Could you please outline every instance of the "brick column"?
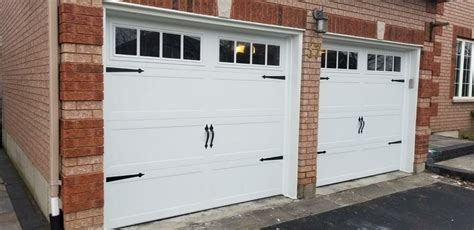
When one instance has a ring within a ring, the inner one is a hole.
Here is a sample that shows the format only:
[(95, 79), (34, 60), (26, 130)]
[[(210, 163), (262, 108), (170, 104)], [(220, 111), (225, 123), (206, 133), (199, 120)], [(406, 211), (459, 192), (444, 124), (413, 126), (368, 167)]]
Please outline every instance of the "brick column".
[[(313, 28), (309, 28), (304, 34), (303, 55), (302, 59), (303, 63), (301, 87), (300, 110), (299, 154), (298, 159), (298, 198), (311, 198), (315, 196), (316, 183), (317, 141), (318, 117), (319, 111), (319, 97), (320, 57), (314, 55), (314, 47), (322, 44), (322, 38), (319, 37)], [(313, 23), (308, 23), (310, 27), (315, 27)]]
[(415, 148), (414, 171), (417, 173), (425, 170), (425, 164), (427, 159), (429, 142), (431, 132), (430, 125), (431, 117), (436, 115), (438, 107), (437, 104), (432, 101), (432, 97), (439, 95), (439, 83), (433, 81), (434, 77), (439, 75), (440, 63), (434, 61), (435, 52), (434, 52), (436, 44), (428, 40), (426, 36), (426, 42), (424, 42), (420, 63), (420, 75), (418, 91), (418, 98), (416, 126)]
[(61, 194), (62, 206), (64, 213), (65, 229), (85, 228), (101, 228), (103, 224), (104, 183), (103, 166), (103, 119), (102, 115), (103, 83), (102, 49), (103, 39), (103, 9), (99, 0), (77, 1), (64, 0), (60, 5), (59, 13), (60, 69), (60, 93), (61, 107), (60, 138), (61, 172), (62, 181)]

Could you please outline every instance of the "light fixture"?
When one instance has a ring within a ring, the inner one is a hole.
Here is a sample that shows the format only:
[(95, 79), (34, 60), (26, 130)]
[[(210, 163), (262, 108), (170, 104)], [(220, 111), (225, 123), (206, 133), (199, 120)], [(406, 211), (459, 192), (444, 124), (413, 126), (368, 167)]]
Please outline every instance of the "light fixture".
[(450, 25), (450, 23), (446, 22), (442, 22), (436, 21), (434, 22), (430, 22), (429, 31), (429, 41), (432, 42), (433, 40), (433, 32), (436, 27), (442, 27)]
[(319, 33), (326, 33), (328, 30), (328, 18), (326, 14), (321, 8), (321, 10), (317, 9), (314, 9), (313, 12), (313, 18), (315, 19), (316, 23), (316, 32)]
[(239, 53), (245, 53), (245, 47), (246, 49), (245, 44), (238, 44), (236, 48), (236, 52)]

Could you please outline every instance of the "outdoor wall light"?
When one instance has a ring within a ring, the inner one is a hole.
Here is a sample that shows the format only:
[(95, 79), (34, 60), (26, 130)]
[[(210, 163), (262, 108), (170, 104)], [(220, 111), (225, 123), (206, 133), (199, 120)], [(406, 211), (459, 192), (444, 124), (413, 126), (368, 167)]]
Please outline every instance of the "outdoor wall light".
[(321, 10), (317, 9), (314, 9), (313, 12), (313, 18), (315, 19), (316, 23), (316, 32), (319, 33), (326, 33), (328, 30), (328, 18), (326, 14), (321, 8)]

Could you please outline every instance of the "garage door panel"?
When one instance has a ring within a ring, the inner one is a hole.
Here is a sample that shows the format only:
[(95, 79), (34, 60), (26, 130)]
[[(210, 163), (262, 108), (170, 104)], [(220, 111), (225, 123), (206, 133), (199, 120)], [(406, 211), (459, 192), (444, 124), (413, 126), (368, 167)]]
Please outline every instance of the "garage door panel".
[[(159, 124), (147, 123), (140, 126), (130, 127), (117, 127), (108, 131), (106, 136), (108, 143), (113, 143), (108, 146), (106, 158), (108, 167), (107, 172), (119, 172), (128, 168), (133, 168), (152, 167), (161, 168), (174, 167), (182, 165), (191, 165), (201, 161), (204, 156), (205, 144), (206, 136), (202, 120), (195, 120), (194, 123), (183, 124), (176, 121), (173, 126), (173, 120), (166, 124)], [(186, 139), (186, 145), (177, 144)]]
[(359, 83), (350, 80), (344, 81), (338, 81), (330, 79), (326, 82), (321, 81), (320, 92), (320, 98), (326, 98), (329, 100), (320, 100), (319, 106), (321, 112), (339, 111), (340, 110), (348, 109), (348, 107), (353, 107), (355, 104), (358, 107), (360, 104), (360, 100)]
[[(224, 163), (213, 164), (211, 167), (212, 169), (212, 180), (217, 182), (232, 181), (236, 183), (228, 183), (227, 186), (220, 186), (221, 183), (215, 183), (212, 188), (216, 202), (223, 201), (223, 200), (240, 201), (259, 198), (267, 196), (277, 195), (281, 193), (282, 167), (282, 161), (262, 162), (257, 159), (250, 159), (242, 161), (231, 161)], [(245, 183), (237, 183), (240, 181)]]
[[(374, 146), (367, 148), (361, 148), (350, 152), (335, 154), (330, 154), (318, 155), (318, 161), (317, 165), (318, 171), (318, 176), (317, 185), (320, 186), (338, 182), (372, 175), (385, 172), (397, 170), (399, 166), (400, 153), (395, 150), (390, 149), (390, 147)], [(357, 163), (363, 161), (363, 164)]]
[[(208, 198), (203, 195), (207, 193), (194, 193), (189, 196), (189, 188), (195, 191), (202, 191), (210, 188), (207, 183), (202, 183), (205, 177), (202, 173), (184, 173), (177, 175), (147, 179), (136, 180), (132, 182), (124, 183), (109, 183), (105, 190), (107, 197), (105, 198), (108, 208), (107, 216), (110, 222), (110, 227), (118, 227), (134, 223), (138, 220), (144, 221), (156, 218), (165, 217), (173, 213), (177, 214), (185, 211), (191, 211), (202, 206), (202, 201)], [(177, 181), (186, 181), (186, 183), (177, 183)], [(177, 195), (181, 199), (174, 199)], [(147, 172), (142, 179), (148, 176)], [(122, 195), (127, 193), (127, 198)], [(160, 200), (155, 198), (160, 196)]]
[(370, 83), (366, 82), (363, 84), (361, 84), (361, 94), (364, 106), (375, 106), (379, 107), (392, 106), (397, 106), (400, 110), (404, 100), (403, 91), (403, 84), (399, 83), (370, 82)]
[(365, 124), (362, 136), (364, 139), (369, 138), (377, 138), (375, 137), (383, 138), (395, 136), (398, 140), (402, 135), (402, 130), (400, 126), (402, 122), (402, 118), (400, 112), (396, 111), (392, 112), (393, 111), (384, 111), (386, 112), (372, 113), (368, 113), (364, 117)]
[(325, 145), (350, 145), (357, 141), (359, 137), (359, 133), (358, 132), (360, 124), (358, 120), (359, 117), (357, 113), (323, 113), (325, 114), (320, 114), (318, 127), (318, 144), (321, 148)]
[(212, 98), (210, 102), (215, 110), (220, 115), (228, 115), (233, 116), (246, 115), (250, 115), (254, 112), (258, 115), (283, 115), (284, 113), (283, 107), (285, 100), (284, 88), (285, 86), (284, 81), (275, 80), (271, 81), (257, 80), (253, 81), (243, 80), (228, 80), (216, 80), (215, 85), (212, 90)]
[(105, 92), (105, 99), (107, 102), (106, 113), (111, 114), (110, 120), (129, 118), (119, 116), (115, 117), (112, 115), (124, 115), (116, 112), (144, 112), (144, 114), (139, 114), (140, 117), (153, 118), (146, 115), (150, 116), (154, 113), (158, 113), (162, 116), (174, 116), (172, 115), (184, 116), (192, 112), (201, 112), (206, 108), (205, 106), (208, 99), (208, 94), (203, 89), (206, 83), (201, 79), (171, 78), (160, 77), (116, 76), (111, 75), (105, 82), (106, 87)]
[(214, 119), (215, 123), (213, 125), (215, 132), (214, 146), (212, 153), (214, 160), (219, 161), (225, 161), (230, 160), (252, 158), (256, 160), (271, 154), (283, 155), (283, 139), (281, 134), (283, 131), (283, 121), (281, 117), (249, 117), (251, 118), (229, 119)]

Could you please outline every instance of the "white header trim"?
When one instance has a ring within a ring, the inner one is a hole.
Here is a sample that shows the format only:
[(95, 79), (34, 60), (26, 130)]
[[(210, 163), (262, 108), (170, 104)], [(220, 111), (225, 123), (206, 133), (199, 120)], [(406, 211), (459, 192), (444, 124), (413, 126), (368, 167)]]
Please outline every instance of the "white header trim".
[(133, 13), (136, 13), (144, 15), (156, 16), (164, 18), (174, 19), (183, 21), (196, 22), (236, 28), (252, 29), (252, 30), (268, 32), (274, 32), (283, 34), (294, 35), (299, 34), (305, 31), (305, 29), (258, 23), (225, 18), (214, 16), (198, 14), (180, 11), (148, 6), (123, 2), (119, 0), (104, 0), (104, 6), (106, 10), (110, 10)]
[(398, 42), (368, 38), (342, 34), (328, 32), (322, 36), (326, 39), (336, 40), (347, 41), (354, 41), (360, 43), (370, 44), (381, 45), (381, 44), (392, 47), (399, 48), (408, 49), (412, 49), (423, 48), (423, 45), (414, 44)]

